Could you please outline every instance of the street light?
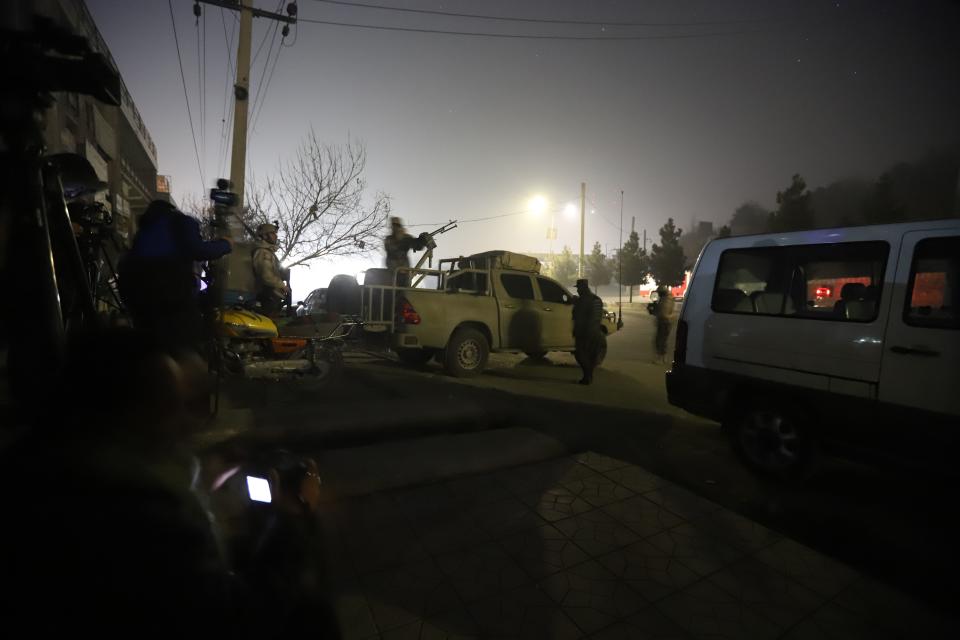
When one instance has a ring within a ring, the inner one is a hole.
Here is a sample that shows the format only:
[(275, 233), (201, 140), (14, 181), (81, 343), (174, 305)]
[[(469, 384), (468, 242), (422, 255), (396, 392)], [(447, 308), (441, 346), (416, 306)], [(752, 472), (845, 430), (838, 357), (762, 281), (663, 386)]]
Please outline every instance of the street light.
[(530, 211), (536, 215), (542, 215), (546, 211), (548, 204), (546, 198), (538, 195), (532, 198), (529, 202), (528, 207)]

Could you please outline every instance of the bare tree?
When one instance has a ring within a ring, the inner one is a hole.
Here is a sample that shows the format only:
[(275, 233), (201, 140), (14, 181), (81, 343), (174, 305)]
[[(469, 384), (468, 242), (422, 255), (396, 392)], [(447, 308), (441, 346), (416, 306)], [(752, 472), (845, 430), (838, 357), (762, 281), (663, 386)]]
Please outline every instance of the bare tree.
[(349, 139), (344, 146), (321, 143), (312, 129), (292, 158), (280, 162), (275, 175), (260, 183), (253, 181), (249, 189), (244, 217), (251, 230), (263, 222), (277, 222), (279, 230), (279, 259), (286, 267), (305, 265), (321, 257), (366, 254), (379, 247), (379, 237), (383, 234), (386, 220), (390, 213), (390, 200), (388, 195), (378, 191), (369, 202), (365, 201), (366, 181), (364, 174), (366, 162), (366, 150), (363, 144)]

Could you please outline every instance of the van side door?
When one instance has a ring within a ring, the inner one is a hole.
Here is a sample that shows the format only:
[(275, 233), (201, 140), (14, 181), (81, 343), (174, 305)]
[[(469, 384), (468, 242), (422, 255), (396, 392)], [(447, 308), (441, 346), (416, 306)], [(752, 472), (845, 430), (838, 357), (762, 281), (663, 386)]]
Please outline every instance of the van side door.
[[(878, 396), (882, 405), (908, 410), (904, 415), (912, 424), (902, 426), (919, 428), (931, 422), (952, 422), (955, 428), (960, 414), (960, 229), (905, 232), (896, 272), (883, 354)], [(915, 431), (912, 438), (921, 437)]]

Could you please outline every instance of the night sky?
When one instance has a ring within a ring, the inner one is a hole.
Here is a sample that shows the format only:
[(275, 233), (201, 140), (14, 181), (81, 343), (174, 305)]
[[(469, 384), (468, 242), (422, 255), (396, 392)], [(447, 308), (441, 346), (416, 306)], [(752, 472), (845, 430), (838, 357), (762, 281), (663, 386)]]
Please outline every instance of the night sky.
[[(270, 55), (272, 22), (255, 18), (253, 47), (265, 43), (253, 66), (251, 96), (271, 78), (250, 140), (248, 176), (267, 176), (312, 127), (325, 142), (345, 142), (348, 135), (367, 144), (369, 188), (391, 194), (395, 213), (414, 225), (519, 212), (539, 193), (557, 210), (558, 247), (578, 245), (579, 223), (561, 212), (568, 202), (578, 201), (580, 181), (588, 184), (587, 241), (617, 246), (621, 188), (625, 193), (625, 226), (633, 215), (651, 237), (669, 216), (686, 230), (692, 218), (723, 224), (740, 203), (752, 199), (772, 208), (776, 192), (799, 172), (813, 188), (847, 176), (873, 178), (895, 161), (918, 159), (930, 147), (960, 142), (960, 3), (943, 1), (843, 2), (804, 0), (716, 2), (577, 0), (475, 1), (365, 0), (368, 4), (531, 19), (656, 23), (652, 26), (584, 25), (490, 20), (379, 10), (300, 0), (299, 18), (391, 27), (497, 34), (609, 38), (605, 41), (504, 38), (368, 29), (302, 22)], [(167, 0), (88, 0), (88, 5), (158, 146), (160, 173), (172, 175), (176, 200), (200, 194), (229, 169), (221, 132), (228, 72), (227, 43), (237, 24), (229, 11), (204, 6), (200, 47), (190, 0), (172, 0), (184, 71), (206, 184), (202, 184), (188, 120)], [(496, 248), (546, 252), (548, 216), (523, 215), (466, 224), (442, 238), (440, 253), (459, 254)], [(354, 271), (383, 259), (376, 256), (365, 262), (318, 265), (307, 274), (293, 274), (298, 298), (337, 271)], [(255, 0), (258, 8), (277, 10), (276, 0)]]

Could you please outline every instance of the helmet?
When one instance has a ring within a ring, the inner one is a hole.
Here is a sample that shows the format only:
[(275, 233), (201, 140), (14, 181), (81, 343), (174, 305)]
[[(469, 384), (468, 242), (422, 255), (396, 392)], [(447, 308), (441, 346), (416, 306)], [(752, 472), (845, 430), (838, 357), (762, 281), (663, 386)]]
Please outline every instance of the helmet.
[(278, 229), (276, 225), (269, 223), (263, 223), (257, 227), (256, 233), (258, 237), (262, 237), (269, 233), (276, 233)]

